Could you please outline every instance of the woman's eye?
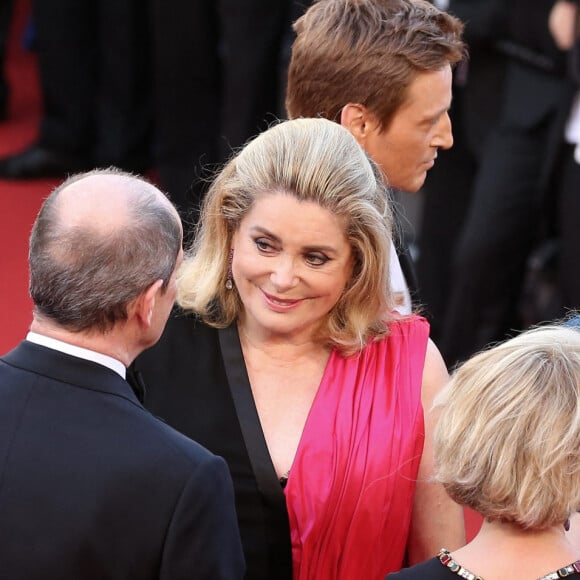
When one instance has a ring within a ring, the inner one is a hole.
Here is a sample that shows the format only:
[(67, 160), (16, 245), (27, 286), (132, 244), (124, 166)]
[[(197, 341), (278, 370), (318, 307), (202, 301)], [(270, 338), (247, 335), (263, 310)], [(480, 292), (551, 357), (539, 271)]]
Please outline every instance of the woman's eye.
[(265, 239), (261, 238), (255, 240), (255, 243), (257, 247), (260, 251), (267, 251), (272, 249), (272, 247)]
[(328, 260), (329, 259), (325, 256), (320, 254), (308, 254), (306, 257), (307, 262), (311, 265), (316, 266), (320, 266), (325, 264)]

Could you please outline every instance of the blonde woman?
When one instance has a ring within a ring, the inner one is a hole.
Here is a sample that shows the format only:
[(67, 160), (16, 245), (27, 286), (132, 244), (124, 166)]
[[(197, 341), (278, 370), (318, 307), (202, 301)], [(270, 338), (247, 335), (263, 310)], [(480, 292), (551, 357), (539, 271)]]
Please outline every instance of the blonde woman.
[(424, 560), (440, 544), (462, 545), (463, 537), (461, 510), (432, 479), (431, 433), (438, 415), (425, 411), (449, 376), (436, 348), (428, 339), (428, 325), (421, 317), (394, 314), (389, 279), (391, 214), (381, 175), (346, 128), (325, 119), (300, 119), (278, 124), (252, 141), (223, 168), (206, 196), (194, 247), (184, 261), (177, 298), (182, 310), (170, 322), (160, 344), (137, 362), (147, 384), (148, 406), (175, 427), (226, 459), (233, 477), (248, 578), (346, 580), (383, 577), (387, 572), (400, 569), (406, 554), (412, 563)]

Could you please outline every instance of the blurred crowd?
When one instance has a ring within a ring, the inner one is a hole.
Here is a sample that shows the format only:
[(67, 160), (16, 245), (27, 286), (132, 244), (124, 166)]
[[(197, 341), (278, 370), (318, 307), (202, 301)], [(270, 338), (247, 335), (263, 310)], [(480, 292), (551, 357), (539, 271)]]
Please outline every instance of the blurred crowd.
[(516, 0), (475, 2), (450, 0), (448, 8), (466, 22), (465, 36), (470, 48), (470, 60), (456, 68), (452, 117), (455, 142), (453, 149), (442, 152), (426, 183), (418, 267), (422, 299), (431, 318), (432, 333), (449, 364), (464, 359), (487, 344), (504, 338), (507, 332), (558, 316), (580, 304), (579, 203), (580, 167), (575, 153), (578, 142), (578, 103), (573, 100), (580, 80), (577, 3), (572, 1), (536, 0), (532, 2)]
[[(38, 61), (43, 103), (43, 115), (36, 143), (0, 162), (0, 177), (22, 179), (51, 175), (60, 176), (98, 166), (112, 165), (139, 173), (153, 167), (160, 183), (188, 221), (194, 221), (207, 174), (222, 163), (234, 149), (265, 128), (281, 114), (281, 79), (291, 40), (291, 23), (303, 9), (303, 2), (256, 0), (241, 3), (231, 0), (170, 1), (102, 0), (91, 2), (32, 0), (31, 24)], [(0, 0), (0, 46), (3, 55), (13, 0)], [(0, 81), (0, 107), (8, 88)]]

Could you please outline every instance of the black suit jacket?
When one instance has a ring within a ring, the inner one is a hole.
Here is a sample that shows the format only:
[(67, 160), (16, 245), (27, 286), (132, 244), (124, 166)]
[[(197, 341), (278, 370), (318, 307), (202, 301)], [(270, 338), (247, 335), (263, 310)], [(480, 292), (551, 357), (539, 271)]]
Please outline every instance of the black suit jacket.
[(0, 360), (0, 576), (13, 579), (128, 580), (207, 578), (230, 579), (243, 577), (244, 565), (234, 507), (232, 484), (225, 462), (145, 411), (126, 381), (106, 367), (25, 341)]

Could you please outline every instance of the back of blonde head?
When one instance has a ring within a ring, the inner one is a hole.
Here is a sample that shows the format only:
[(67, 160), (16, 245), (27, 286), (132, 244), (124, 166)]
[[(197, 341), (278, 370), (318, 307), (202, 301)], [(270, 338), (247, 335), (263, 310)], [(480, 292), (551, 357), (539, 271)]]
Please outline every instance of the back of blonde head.
[(580, 507), (580, 332), (560, 326), (545, 326), (528, 331), (502, 344), (475, 356), (458, 369), (438, 403), (444, 406), (435, 437), (435, 450), (438, 467), (438, 477), (454, 500), (475, 510), (487, 519), (511, 522), (528, 529), (543, 529), (564, 522), (571, 513)]
[(391, 303), (388, 268), (391, 216), (387, 195), (379, 172), (349, 132), (338, 124), (322, 119), (299, 119), (278, 124), (249, 142), (223, 169), (212, 184), (202, 207), (200, 222), (193, 247), (183, 266), (179, 284), (178, 302), (185, 309), (199, 314), (206, 322), (215, 326), (228, 326), (238, 317), (242, 307), (236, 290), (230, 291), (225, 288), (232, 238), (242, 219), (250, 211), (257, 197), (280, 192), (295, 196), (298, 200), (316, 203), (345, 220), (346, 234), (355, 257), (354, 275), (339, 302), (329, 316), (326, 340), (348, 352), (352, 352), (366, 343), (368, 339), (386, 331), (382, 315), (389, 310)]

